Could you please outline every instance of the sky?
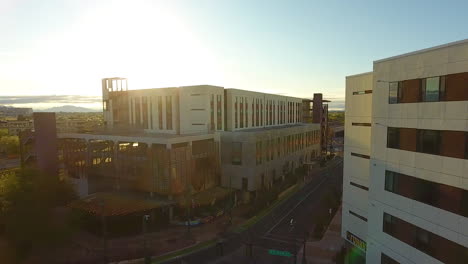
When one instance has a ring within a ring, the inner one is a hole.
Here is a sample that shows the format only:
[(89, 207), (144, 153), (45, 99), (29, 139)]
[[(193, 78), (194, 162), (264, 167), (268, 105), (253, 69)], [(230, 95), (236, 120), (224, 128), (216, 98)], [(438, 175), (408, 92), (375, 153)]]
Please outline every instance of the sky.
[(324, 97), (333, 101), (331, 108), (343, 108), (345, 76), (372, 70), (372, 61), (383, 58), (468, 38), (468, 1), (371, 0), (367, 1), (263, 0), (155, 0), (151, 1), (25, 0), (0, 0), (0, 86), (1, 104), (41, 108), (66, 104), (96, 108), (100, 108), (101, 77), (127, 77), (130, 89), (206, 84), (301, 97), (312, 97), (314, 93), (323, 93)]

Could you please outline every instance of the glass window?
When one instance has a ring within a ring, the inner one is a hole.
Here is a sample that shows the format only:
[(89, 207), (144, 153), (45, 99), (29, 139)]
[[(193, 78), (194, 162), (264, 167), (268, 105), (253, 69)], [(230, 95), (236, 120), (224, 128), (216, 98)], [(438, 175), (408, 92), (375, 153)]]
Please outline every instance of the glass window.
[(395, 260), (386, 255), (387, 254), (381, 253), (381, 264), (398, 264), (400, 263)]
[(418, 144), (417, 146), (418, 152), (422, 152), (424, 153), (438, 155), (440, 152), (440, 131), (434, 130), (418, 130)]
[(242, 143), (240, 142), (233, 142), (232, 145), (232, 164), (235, 165), (242, 165)]
[(383, 232), (384, 232), (391, 235), (394, 233), (394, 222), (393, 218), (390, 214), (384, 213), (383, 218)]
[(397, 192), (396, 188), (397, 186), (397, 181), (398, 177), (397, 173), (390, 171), (385, 171), (385, 190), (391, 192)]
[(398, 149), (399, 147), (399, 129), (397, 128), (388, 127), (387, 132), (387, 147), (389, 148), (393, 148)]
[(440, 85), (440, 77), (433, 77), (431, 78), (426, 78), (424, 83), (424, 80), (423, 82), (423, 89), (422, 98), (424, 102), (432, 102), (439, 101)]
[(390, 82), (389, 85), (389, 104), (394, 104), (398, 103), (398, 82)]
[(172, 130), (172, 96), (166, 96), (166, 129), (168, 130)]
[(162, 105), (162, 96), (158, 96), (158, 121), (159, 129), (162, 130), (163, 128), (163, 121), (162, 108), (163, 110)]

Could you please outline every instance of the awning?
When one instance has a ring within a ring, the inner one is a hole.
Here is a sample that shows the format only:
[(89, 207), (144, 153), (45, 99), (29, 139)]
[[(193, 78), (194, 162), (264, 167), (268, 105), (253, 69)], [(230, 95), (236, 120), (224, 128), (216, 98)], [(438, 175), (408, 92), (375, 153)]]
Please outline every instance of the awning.
[(117, 216), (126, 215), (139, 212), (142, 212), (175, 204), (175, 202), (159, 198), (147, 198), (132, 194), (122, 193), (112, 193), (95, 193), (79, 200), (72, 201), (69, 205), (70, 208), (83, 210), (91, 214), (102, 216)]

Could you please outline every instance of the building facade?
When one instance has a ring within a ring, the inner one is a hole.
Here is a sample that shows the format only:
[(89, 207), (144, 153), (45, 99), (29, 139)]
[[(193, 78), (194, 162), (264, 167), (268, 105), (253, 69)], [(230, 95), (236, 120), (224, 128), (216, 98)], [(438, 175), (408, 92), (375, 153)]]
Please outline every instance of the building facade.
[[(342, 236), (362, 251), (368, 263), (468, 263), (468, 40), (465, 40), (381, 60), (375, 61), (372, 74), (347, 78), (344, 190), (343, 209), (348, 208), (343, 214)], [(351, 154), (352, 145), (359, 141), (353, 134), (352, 122), (369, 123), (370, 141), (363, 141), (362, 145), (370, 144), (358, 156)], [(370, 109), (370, 118), (353, 121), (352, 116), (357, 108)], [(361, 186), (353, 185), (350, 180), (369, 174), (368, 181), (354, 182)], [(353, 95), (356, 89), (364, 89), (363, 95)], [(367, 89), (368, 82), (367, 78), (372, 78), (372, 89)], [(372, 97), (370, 101), (364, 99), (358, 103), (357, 97)], [(351, 132), (347, 129), (351, 123)]]

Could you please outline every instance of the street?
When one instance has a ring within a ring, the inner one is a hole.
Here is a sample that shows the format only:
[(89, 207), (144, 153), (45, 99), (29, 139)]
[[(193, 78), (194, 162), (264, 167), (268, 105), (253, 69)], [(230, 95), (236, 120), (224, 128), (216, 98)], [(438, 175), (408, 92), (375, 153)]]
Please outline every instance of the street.
[[(270, 249), (289, 252), (293, 254), (302, 246), (306, 233), (312, 234), (314, 227), (314, 212), (319, 212), (328, 211), (327, 205), (320, 202), (323, 196), (329, 191), (330, 187), (337, 186), (341, 186), (342, 178), (342, 162), (340, 158), (336, 164), (318, 173), (313, 174), (309, 176), (307, 185), (285, 201), (272, 210), (272, 212), (240, 235), (236, 234), (229, 234), (225, 239), (223, 246), (223, 252), (225, 255), (221, 257), (215, 257), (219, 251), (214, 247), (210, 248), (166, 262), (164, 263), (214, 263), (218, 264), (239, 263), (294, 263), (294, 256), (274, 256), (267, 253)], [(252, 245), (252, 257), (247, 256), (246, 251), (248, 243)], [(291, 219), (293, 219), (293, 225), (291, 225)]]

